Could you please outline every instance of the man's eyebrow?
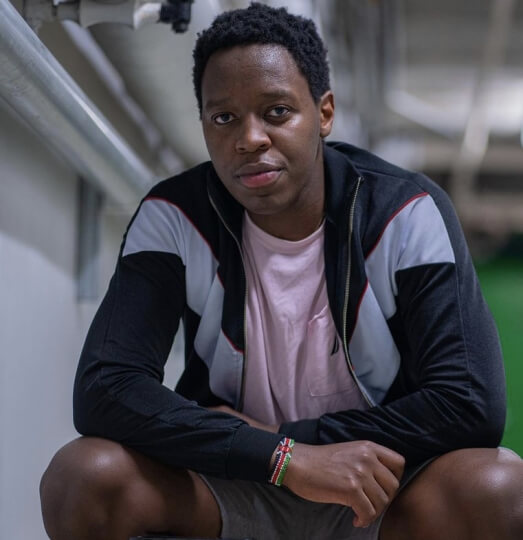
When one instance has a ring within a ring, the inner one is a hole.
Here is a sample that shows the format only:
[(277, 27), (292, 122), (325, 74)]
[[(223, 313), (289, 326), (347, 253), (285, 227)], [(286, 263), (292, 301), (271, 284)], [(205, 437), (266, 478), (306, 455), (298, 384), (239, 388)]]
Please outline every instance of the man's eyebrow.
[(226, 98), (211, 100), (213, 99), (206, 100), (204, 103), (204, 108), (207, 109), (217, 107), (219, 107), (227, 103), (229, 99), (228, 97), (224, 97)]
[[(261, 93), (260, 95), (265, 99), (277, 99), (286, 98), (286, 99), (294, 97), (294, 92), (287, 90), (269, 90)], [(204, 108), (209, 109), (219, 107), (226, 105), (231, 101), (229, 96), (222, 98), (205, 100), (204, 104)]]
[(261, 94), (264, 98), (270, 99), (279, 98), (289, 98), (294, 97), (294, 93), (293, 92), (289, 90), (285, 90), (281, 89), (281, 90), (266, 91)]

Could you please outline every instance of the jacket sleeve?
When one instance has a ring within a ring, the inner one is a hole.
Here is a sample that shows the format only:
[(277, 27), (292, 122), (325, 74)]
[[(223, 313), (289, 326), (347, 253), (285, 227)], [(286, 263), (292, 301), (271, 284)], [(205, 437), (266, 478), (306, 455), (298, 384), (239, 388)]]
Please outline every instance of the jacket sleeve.
[[(455, 449), (467, 447), (496, 447), (501, 440), (505, 418), (505, 381), (499, 338), (491, 315), (483, 298), (463, 234), (448, 197), (438, 189), (432, 195), (455, 260), (438, 263), (400, 267), (393, 271), (396, 290), (394, 296), (396, 312), (388, 321), (402, 354), (398, 375), (383, 402), (365, 411), (351, 410), (327, 414), (317, 418), (282, 424), (280, 431), (302, 442), (320, 444), (356, 440), (371, 440), (401, 453), (411, 465)], [(436, 224), (424, 223), (422, 228), (412, 219), (407, 221), (401, 236), (396, 261), (408, 256), (408, 252), (418, 253), (435, 240), (432, 235)]]
[(282, 436), (252, 428), (236, 417), (204, 408), (162, 385), (165, 363), (181, 318), (186, 308), (186, 295), (183, 236), (177, 235), (176, 226), (166, 213), (171, 210), (164, 203), (162, 216), (148, 216), (142, 205), (129, 230), (107, 293), (91, 325), (81, 355), (74, 386), (74, 425), (81, 434), (113, 439), (170, 466), (186, 468), (210, 475), (266, 482), (271, 454)]

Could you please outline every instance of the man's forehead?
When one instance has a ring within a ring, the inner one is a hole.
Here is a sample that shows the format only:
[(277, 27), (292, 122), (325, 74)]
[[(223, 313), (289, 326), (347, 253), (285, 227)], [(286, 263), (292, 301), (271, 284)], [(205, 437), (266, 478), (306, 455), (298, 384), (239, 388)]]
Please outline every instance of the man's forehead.
[(305, 87), (308, 91), (308, 84), (300, 72), (292, 56), (287, 49), (279, 45), (254, 44), (256, 45), (238, 46), (228, 49), (222, 49), (216, 52), (210, 57), (205, 70), (202, 83), (202, 97), (206, 108), (222, 104), (228, 100), (228, 91), (231, 86), (238, 87), (247, 91), (251, 89), (250, 83), (257, 81), (263, 81), (263, 90), (257, 89), (257, 96), (262, 99), (293, 97)]
[[(267, 101), (296, 99), (295, 93), (290, 90), (278, 89), (270, 90), (257, 93), (258, 99)], [(221, 97), (213, 97), (213, 94), (219, 95), (218, 93), (210, 92), (211, 95), (206, 99), (204, 98), (204, 108), (211, 109), (223, 106), (229, 104), (231, 101), (231, 96), (228, 94)]]

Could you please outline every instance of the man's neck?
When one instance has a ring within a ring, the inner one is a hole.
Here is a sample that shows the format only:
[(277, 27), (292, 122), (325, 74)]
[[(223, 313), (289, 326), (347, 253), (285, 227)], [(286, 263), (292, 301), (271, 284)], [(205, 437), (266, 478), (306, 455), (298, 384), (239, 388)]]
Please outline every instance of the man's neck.
[(255, 225), (256, 225), (267, 233), (275, 237), (291, 241), (297, 241), (307, 237), (317, 230), (324, 218), (324, 204), (323, 197), (315, 204), (296, 212), (289, 213), (289, 212), (271, 215), (262, 215), (249, 212), (249, 216)]

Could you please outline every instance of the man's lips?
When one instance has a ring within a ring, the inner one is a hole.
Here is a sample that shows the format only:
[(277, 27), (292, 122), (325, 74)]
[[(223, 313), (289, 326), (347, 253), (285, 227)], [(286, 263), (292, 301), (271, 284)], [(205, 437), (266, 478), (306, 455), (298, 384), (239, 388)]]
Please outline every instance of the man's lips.
[(241, 184), (246, 187), (251, 188), (257, 188), (266, 186), (271, 184), (275, 182), (281, 171), (281, 169), (275, 170), (256, 173), (239, 175), (239, 179)]
[(276, 181), (282, 169), (282, 168), (275, 165), (264, 163), (258, 164), (249, 164), (242, 167), (236, 172), (236, 175), (242, 185), (248, 188), (257, 188), (269, 185)]

